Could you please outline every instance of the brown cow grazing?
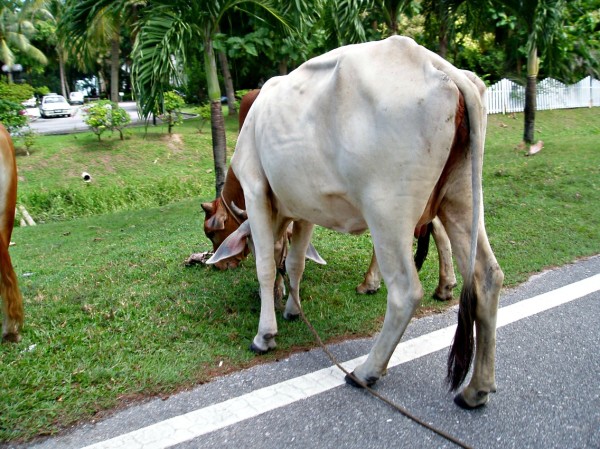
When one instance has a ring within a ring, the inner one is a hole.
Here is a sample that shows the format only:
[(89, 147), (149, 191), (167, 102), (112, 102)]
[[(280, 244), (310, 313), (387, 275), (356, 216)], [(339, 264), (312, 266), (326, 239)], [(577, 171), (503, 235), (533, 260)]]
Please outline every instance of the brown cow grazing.
[(17, 170), (13, 143), (7, 130), (0, 123), (0, 245), (0, 295), (2, 299), (2, 312), (3, 316), (2, 335), (2, 340), (8, 342), (18, 342), (20, 338), (20, 332), (23, 322), (23, 309), (21, 293), (18, 286), (17, 279), (8, 250), (13, 228), (15, 213), (17, 186)]
[(306, 62), (286, 76), (271, 78), (263, 87), (242, 128), (231, 164), (243, 189), (249, 218), (221, 244), (208, 263), (215, 263), (240, 252), (251, 237), (260, 289), (261, 309), (257, 332), (250, 348), (259, 354), (275, 348), (278, 329), (273, 294), (275, 275), (274, 245), (293, 221), (293, 234), (286, 260), (290, 291), (284, 316), (297, 315), (301, 306), (299, 288), (305, 266), (305, 256), (315, 224), (352, 235), (369, 229), (387, 292), (387, 307), (382, 329), (367, 358), (347, 379), (351, 385), (360, 382), (371, 385), (385, 373), (389, 361), (424, 293), (411, 255), (414, 231), (439, 216), (449, 237), (463, 281), (456, 332), (448, 357), (447, 380), (454, 391), (464, 382), (474, 361), (472, 378), (454, 400), (460, 407), (473, 408), (484, 405), (496, 389), (495, 370), (496, 324), (499, 295), (504, 277), (490, 246), (484, 223), (482, 180), (482, 167), (487, 118), (485, 107), (485, 84), (471, 72), (461, 71), (436, 54), (405, 37), (394, 36), (385, 40), (342, 47)]
[[(232, 168), (227, 171), (225, 182), (220, 197), (210, 202), (206, 202), (201, 205), (205, 213), (204, 231), (206, 236), (212, 241), (214, 252), (225, 239), (239, 227), (242, 222), (246, 220), (244, 193)], [(277, 262), (278, 274), (275, 284), (275, 294), (278, 304), (285, 294), (285, 286), (282, 274), (285, 270), (285, 260), (288, 246), (286, 241), (291, 235), (291, 228), (287, 234), (277, 241), (275, 245), (275, 258)], [(240, 104), (239, 115), (239, 128), (241, 129), (251, 106), (260, 92), (260, 89), (254, 89), (243, 96)], [(244, 249), (239, 253), (216, 263), (216, 267), (221, 270), (225, 270), (237, 267), (241, 261), (245, 259), (250, 251), (247, 244)], [(326, 264), (311, 244), (307, 253), (307, 258), (319, 264)]]
[[(227, 173), (221, 196), (211, 202), (201, 204), (205, 214), (204, 230), (205, 234), (212, 242), (214, 251), (220, 246), (221, 242), (237, 229), (246, 218), (244, 193), (238, 180), (233, 170), (229, 169)], [(429, 243), (429, 233), (433, 236), (439, 256), (439, 281), (433, 296), (442, 301), (451, 300), (453, 296), (453, 290), (456, 286), (456, 278), (454, 272), (450, 243), (447, 235), (440, 220), (436, 217), (423, 235), (418, 235), (418, 247), (415, 261), (419, 270), (427, 254)], [(372, 260), (362, 283), (357, 286), (356, 291), (361, 294), (372, 294), (377, 292), (381, 285), (381, 277), (374, 251)], [(250, 108), (260, 93), (260, 89), (254, 89), (242, 97), (239, 112), (239, 129), (241, 130)], [(243, 251), (233, 256), (220, 261), (215, 264), (218, 269), (223, 270), (237, 267), (242, 260), (248, 255), (249, 249), (247, 244)], [(276, 259), (278, 268), (281, 273), (284, 269), (284, 263), (287, 250), (286, 242), (282, 239), (276, 242)], [(276, 298), (278, 302), (284, 296), (283, 278), (279, 275), (276, 282)], [(316, 261), (321, 260), (314, 248), (310, 247), (308, 257)]]

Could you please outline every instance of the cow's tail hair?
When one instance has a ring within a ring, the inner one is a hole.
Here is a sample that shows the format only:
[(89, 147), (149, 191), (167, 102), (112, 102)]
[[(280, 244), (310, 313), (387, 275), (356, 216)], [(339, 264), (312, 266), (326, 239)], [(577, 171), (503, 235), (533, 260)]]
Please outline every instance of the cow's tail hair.
[(474, 342), (473, 327), (475, 319), (477, 297), (473, 282), (465, 281), (462, 289), (459, 303), (458, 322), (453, 342), (448, 355), (447, 368), (447, 375), (446, 379), (451, 391), (457, 390), (464, 381), (469, 371), (474, 352)]
[(417, 248), (414, 256), (414, 260), (416, 267), (417, 271), (421, 270), (422, 266), (428, 255), (431, 233), (433, 228), (433, 224), (429, 223), (426, 228), (426, 231), (424, 235), (418, 237), (417, 242)]
[(477, 299), (474, 280), (480, 217), (481, 217), (482, 199), (481, 178), (485, 128), (485, 108), (478, 88), (475, 84), (466, 74), (435, 54), (436, 66), (448, 76), (457, 86), (465, 98), (465, 103), (470, 125), (470, 149), (472, 176), (472, 220), (469, 264), (460, 297), (457, 328), (448, 358), (448, 369), (447, 380), (451, 390), (456, 390), (465, 380), (470, 368), (474, 351), (474, 327)]

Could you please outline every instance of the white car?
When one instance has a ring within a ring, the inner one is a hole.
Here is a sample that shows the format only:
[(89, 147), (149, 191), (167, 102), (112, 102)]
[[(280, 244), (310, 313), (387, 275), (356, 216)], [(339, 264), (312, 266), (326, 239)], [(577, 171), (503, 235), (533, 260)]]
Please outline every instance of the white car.
[(45, 118), (50, 117), (58, 117), (62, 116), (67, 117), (71, 116), (71, 106), (62, 95), (54, 94), (50, 94), (43, 97), (39, 107), (41, 117)]
[(35, 96), (34, 96), (29, 99), (21, 103), (24, 106), (28, 108), (35, 108), (37, 104), (37, 100)]
[(83, 92), (76, 91), (69, 93), (69, 100), (71, 104), (84, 104), (84, 96)]

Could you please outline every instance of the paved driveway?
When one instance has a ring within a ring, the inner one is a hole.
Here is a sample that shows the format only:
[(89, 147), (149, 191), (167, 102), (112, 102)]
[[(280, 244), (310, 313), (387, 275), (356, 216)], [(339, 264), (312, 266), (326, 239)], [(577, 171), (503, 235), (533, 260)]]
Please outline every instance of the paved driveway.
[[(84, 114), (82, 109), (83, 105), (71, 105), (72, 117), (66, 117), (44, 118), (40, 117), (39, 108), (26, 108), (27, 115), (31, 118), (30, 127), (35, 131), (41, 134), (67, 134), (75, 132), (87, 131), (89, 128), (84, 122)], [(139, 123), (139, 118), (135, 102), (123, 102), (118, 104), (129, 113), (133, 123)]]

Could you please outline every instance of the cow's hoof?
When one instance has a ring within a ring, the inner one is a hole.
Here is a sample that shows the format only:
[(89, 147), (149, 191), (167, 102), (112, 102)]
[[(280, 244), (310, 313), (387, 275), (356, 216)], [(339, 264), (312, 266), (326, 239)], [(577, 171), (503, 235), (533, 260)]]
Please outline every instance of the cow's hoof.
[(298, 314), (294, 314), (290, 313), (290, 314), (284, 312), (283, 317), (285, 320), (290, 321), (297, 321), (300, 317), (300, 315)]
[(463, 409), (468, 410), (473, 410), (484, 406), (488, 402), (489, 398), (489, 394), (483, 391), (477, 393), (475, 400), (472, 401), (467, 399), (464, 394), (464, 392), (457, 394), (454, 399), (454, 403)]
[(251, 351), (258, 355), (262, 355), (275, 348), (276, 346), (275, 338), (276, 334), (268, 333), (261, 337), (256, 336), (250, 346)]
[(2, 342), (11, 343), (17, 343), (19, 342), (21, 338), (19, 334), (14, 332), (10, 332), (3, 335), (2, 336)]
[(265, 349), (262, 349), (255, 345), (253, 341), (249, 347), (250, 350), (257, 355), (262, 355), (266, 354), (269, 350), (269, 348)]
[(364, 386), (370, 387), (375, 384), (378, 379), (374, 377), (370, 377), (363, 381), (361, 379), (359, 384), (359, 380), (353, 373), (345, 375), (345, 380), (347, 384), (356, 388), (364, 388)]
[(375, 285), (377, 286), (361, 284), (356, 287), (356, 291), (358, 294), (371, 295), (377, 293), (380, 288), (380, 285)]
[(448, 295), (441, 294), (436, 291), (432, 296), (435, 300), (444, 302), (449, 301), (450, 301), (453, 299), (453, 295), (452, 294)]
[(445, 288), (437, 287), (433, 295), (433, 298), (440, 301), (449, 301), (453, 299), (453, 289), (458, 285), (456, 284), (457, 283), (446, 286)]

